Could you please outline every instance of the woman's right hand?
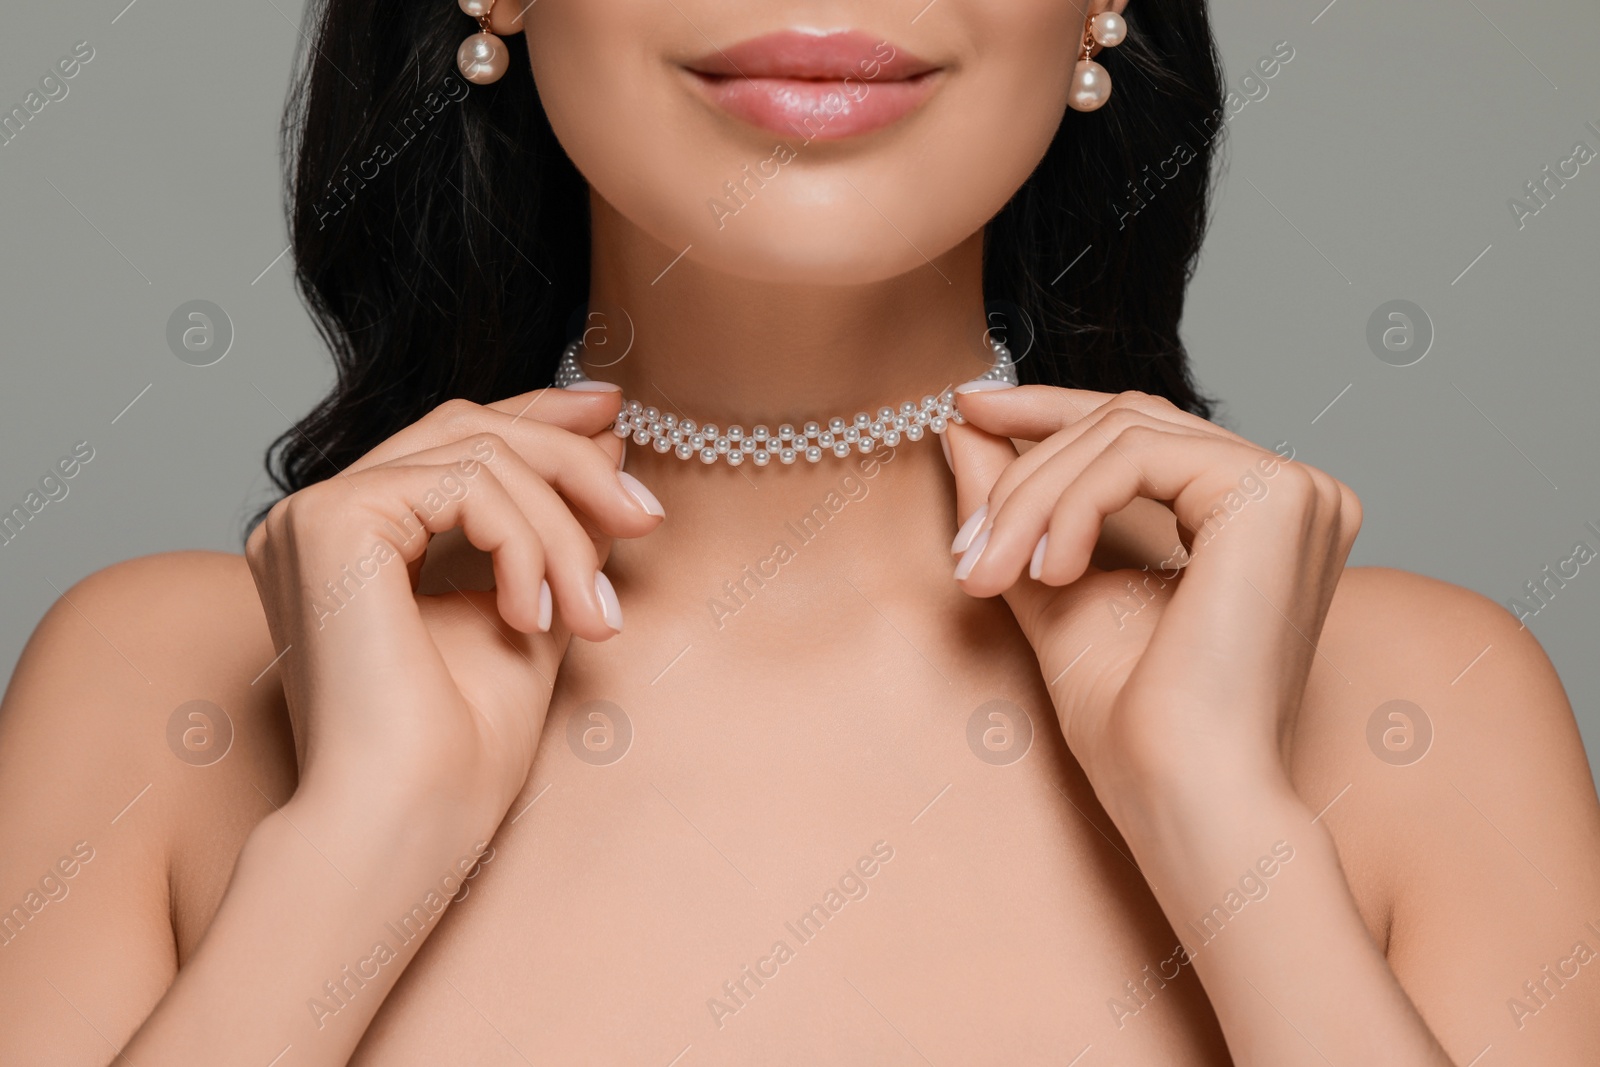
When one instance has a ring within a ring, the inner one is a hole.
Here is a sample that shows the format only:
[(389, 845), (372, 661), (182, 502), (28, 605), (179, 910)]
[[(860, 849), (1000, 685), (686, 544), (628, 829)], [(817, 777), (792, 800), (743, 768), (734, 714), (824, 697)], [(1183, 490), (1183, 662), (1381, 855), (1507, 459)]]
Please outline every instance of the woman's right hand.
[[(613, 537), (643, 536), (660, 523), (663, 510), (646, 488), (618, 469), (625, 443), (607, 429), (619, 410), (620, 392), (600, 387), (537, 390), (485, 406), (452, 399), (382, 443), (344, 471), (279, 500), (249, 537), (245, 551), (273, 637), (301, 770), (296, 802), (458, 809), (470, 823), (461, 832), (490, 834), (526, 780), (541, 732), (557, 669), (572, 633), (599, 642), (621, 630), (621, 611), (602, 567)], [(431, 537), (456, 527), (493, 561), (494, 591), (416, 592), (423, 556)]]

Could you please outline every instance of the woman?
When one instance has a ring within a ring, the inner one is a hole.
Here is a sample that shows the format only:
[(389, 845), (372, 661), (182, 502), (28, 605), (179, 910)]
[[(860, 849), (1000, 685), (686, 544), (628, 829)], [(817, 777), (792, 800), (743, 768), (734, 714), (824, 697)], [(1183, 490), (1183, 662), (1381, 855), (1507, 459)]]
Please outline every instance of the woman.
[(339, 362), (337, 391), (278, 446), (279, 499), (249, 534), (244, 556), (186, 552), (123, 563), (80, 582), (49, 612), (21, 660), (0, 719), (0, 845), (14, 874), (0, 958), (6, 1063), (815, 1063), (1584, 1063), (1600, 1040), (1600, 818), (1570, 708), (1544, 653), (1504, 611), (1461, 589), (1393, 571), (1344, 569), (1361, 506), (1337, 479), (1209, 423), (1176, 330), (1203, 223), (1222, 88), (1202, 4), (1170, 0), (1059, 2), (877, 4), (609, 0), (325, 2), (291, 124), (297, 275)]

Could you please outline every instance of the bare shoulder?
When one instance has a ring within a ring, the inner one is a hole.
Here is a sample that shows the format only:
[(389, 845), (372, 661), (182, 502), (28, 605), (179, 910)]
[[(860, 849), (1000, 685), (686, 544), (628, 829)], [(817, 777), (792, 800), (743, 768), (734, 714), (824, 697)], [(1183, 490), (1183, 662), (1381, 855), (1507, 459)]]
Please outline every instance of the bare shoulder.
[(79, 840), (97, 856), (83, 871), (101, 876), (95, 883), (127, 893), (128, 904), (172, 919), (168, 940), (182, 959), (202, 931), (230, 875), (233, 859), (250, 829), (294, 788), (293, 742), (272, 662), (275, 655), (251, 575), (242, 555), (188, 550), (143, 557), (104, 568), (73, 585), (53, 604), (30, 637), (0, 708), (0, 837), (9, 856), (19, 852), (42, 870)]
[(1326, 820), (1368, 922), (1412, 996), (1440, 1014), (1460, 1014), (1501, 1035), (1497, 1049), (1516, 1045), (1528, 1054), (1567, 1025), (1542, 1022), (1537, 1035), (1528, 1019), (1588, 1011), (1590, 1029), (1600, 1029), (1600, 974), (1580, 988), (1568, 983), (1561, 1012), (1553, 992), (1532, 995), (1522, 984), (1600, 948), (1600, 806), (1568, 698), (1554, 669), (1535, 637), (1506, 608), (1462, 587), (1397, 570), (1358, 567), (1347, 572), (1330, 608), (1295, 742), (1294, 773), (1297, 790)]

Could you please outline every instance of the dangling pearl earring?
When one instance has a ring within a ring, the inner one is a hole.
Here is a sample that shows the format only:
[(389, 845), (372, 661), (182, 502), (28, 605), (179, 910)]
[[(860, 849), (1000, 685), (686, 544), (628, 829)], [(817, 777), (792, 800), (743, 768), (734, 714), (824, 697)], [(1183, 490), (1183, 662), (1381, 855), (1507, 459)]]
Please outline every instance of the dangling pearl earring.
[(493, 83), (503, 75), (510, 65), (508, 51), (502, 40), (490, 31), (490, 13), (496, 0), (459, 0), (460, 7), (468, 15), (478, 20), (481, 31), (464, 39), (457, 52), (458, 69), (469, 82), (481, 85)]
[(1096, 15), (1086, 21), (1079, 59), (1073, 72), (1068, 102), (1070, 107), (1081, 112), (1093, 111), (1104, 105), (1111, 93), (1111, 80), (1105, 68), (1090, 58), (1099, 47), (1113, 47), (1123, 42), (1127, 32), (1127, 23), (1118, 13), (1106, 11)]

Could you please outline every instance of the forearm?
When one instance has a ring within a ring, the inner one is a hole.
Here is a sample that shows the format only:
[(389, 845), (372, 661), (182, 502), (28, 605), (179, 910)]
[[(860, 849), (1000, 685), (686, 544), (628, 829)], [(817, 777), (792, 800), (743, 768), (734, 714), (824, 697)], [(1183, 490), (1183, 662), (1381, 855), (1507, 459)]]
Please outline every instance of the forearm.
[(1113, 814), (1206, 991), (1237, 1064), (1282, 1067), (1336, 1063), (1384, 1063), (1400, 1067), (1450, 1065), (1450, 1061), (1406, 995), (1368, 931), (1345, 878), (1331, 836), (1285, 781), (1264, 786), (1148, 789), (1126, 794)]
[(359, 803), (316, 803), (297, 797), (257, 826), (241, 851), (229, 887), (200, 945), (123, 1053), (138, 1065), (269, 1063), (290, 1047), (296, 1066), (345, 1064), (377, 1010), (425, 938), (433, 931), (478, 855), (493, 821), (444, 803), (428, 807)]

